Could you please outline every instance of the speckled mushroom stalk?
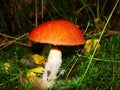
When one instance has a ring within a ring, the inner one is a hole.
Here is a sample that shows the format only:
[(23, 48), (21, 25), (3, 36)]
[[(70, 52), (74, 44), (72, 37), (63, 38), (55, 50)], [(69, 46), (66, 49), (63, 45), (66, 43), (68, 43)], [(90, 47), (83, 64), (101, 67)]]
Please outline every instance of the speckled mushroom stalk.
[(62, 54), (61, 50), (57, 47), (56, 46), (52, 46), (52, 47), (49, 53), (48, 57), (47, 61), (48, 60), (46, 64), (45, 65), (45, 70), (43, 75), (43, 79), (46, 84), (47, 87), (49, 87), (53, 85), (56, 78), (56, 76), (61, 65), (62, 61)]

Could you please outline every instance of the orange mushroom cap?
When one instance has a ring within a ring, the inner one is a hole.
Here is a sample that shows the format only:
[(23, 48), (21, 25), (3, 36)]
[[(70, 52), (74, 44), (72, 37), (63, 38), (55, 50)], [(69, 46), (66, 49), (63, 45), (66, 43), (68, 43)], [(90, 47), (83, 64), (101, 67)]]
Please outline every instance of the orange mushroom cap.
[(77, 26), (70, 22), (65, 20), (51, 20), (53, 21), (49, 21), (42, 24), (38, 26), (30, 33), (29, 38), (30, 40), (41, 43), (45, 43), (49, 44), (58, 45), (71, 46), (84, 44), (85, 42), (84, 37), (81, 31)]

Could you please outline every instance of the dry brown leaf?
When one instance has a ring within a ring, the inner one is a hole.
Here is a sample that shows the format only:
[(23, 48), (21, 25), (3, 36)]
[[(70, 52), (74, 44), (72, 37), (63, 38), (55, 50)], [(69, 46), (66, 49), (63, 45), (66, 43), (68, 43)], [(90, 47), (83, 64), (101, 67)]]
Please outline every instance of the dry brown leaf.
[(44, 82), (41, 78), (35, 76), (31, 76), (29, 79), (30, 83), (32, 84), (33, 90), (46, 90), (46, 86)]
[(105, 33), (104, 38), (115, 35), (119, 33), (120, 33), (119, 31), (113, 30), (107, 30)]
[(19, 72), (19, 74), (21, 83), (22, 83), (24, 86), (27, 81), (24, 77), (23, 79), (23, 73), (20, 69)]

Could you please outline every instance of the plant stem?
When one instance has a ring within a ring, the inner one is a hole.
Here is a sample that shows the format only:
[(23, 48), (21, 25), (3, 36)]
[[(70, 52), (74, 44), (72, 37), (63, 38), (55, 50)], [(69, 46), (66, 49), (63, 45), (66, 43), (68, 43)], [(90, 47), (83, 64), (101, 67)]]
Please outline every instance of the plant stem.
[(97, 17), (98, 19), (100, 15), (99, 14), (99, 0), (97, 0)]
[[(92, 55), (91, 54), (90, 60), (84, 73), (82, 77), (78, 79), (78, 86), (79, 86), (81, 85), (88, 71), (88, 69), (89, 69), (93, 59), (96, 51), (97, 50), (97, 46), (96, 48), (95, 46), (95, 48)], [(108, 24), (113, 13), (119, 1), (120, 0), (117, 0), (114, 7), (113, 8), (113, 9), (110, 14), (104, 27), (100, 35), (99, 40), (99, 41), (98, 41), (96, 46), (99, 44), (100, 41), (105, 31)], [(78, 90), (79, 88), (79, 87), (76, 89)]]
[(38, 11), (37, 7), (38, 9), (37, 4), (37, 0), (35, 0), (35, 26), (39, 25), (38, 24), (38, 19), (37, 12)]
[(43, 12), (44, 8), (43, 10), (44, 6), (43, 8), (44, 2), (44, 0), (42, 0), (41, 11), (41, 13), (42, 11), (41, 16), (43, 22), (43, 16), (44, 14)]

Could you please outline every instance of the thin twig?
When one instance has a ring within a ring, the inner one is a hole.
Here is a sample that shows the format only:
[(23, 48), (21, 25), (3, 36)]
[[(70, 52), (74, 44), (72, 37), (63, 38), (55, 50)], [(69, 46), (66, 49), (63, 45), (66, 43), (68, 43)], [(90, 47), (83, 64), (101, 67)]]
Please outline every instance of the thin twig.
[(57, 13), (65, 19), (68, 19), (58, 11), (55, 7), (52, 1), (50, 0), (49, 0), (50, 2), (50, 3), (55, 11)]
[(84, 32), (83, 33), (84, 36), (87, 31), (89, 26), (90, 26), (90, 22), (89, 20), (86, 28)]
[(37, 4), (37, 0), (35, 0), (35, 26), (39, 25), (38, 24), (38, 9)]
[(108, 0), (105, 0), (105, 4), (104, 2), (102, 9), (101, 10), (100, 16), (104, 15), (103, 14), (103, 12)]
[(23, 34), (23, 35), (19, 37), (14, 39), (15, 40), (10, 41), (4, 46), (1, 48), (0, 49), (1, 50), (15, 42), (26, 35), (28, 35), (28, 33), (27, 33)]
[[(13, 42), (24, 46), (30, 47), (32, 45), (27, 44), (29, 43), (24, 43), (16, 41), (17, 42)], [(17, 38), (4, 34), (0, 33), (1, 36), (6, 37), (12, 39), (16, 39)], [(3, 42), (5, 43), (1, 43), (0, 46), (1, 47), (8, 44), (8, 42)], [(14, 40), (10, 40), (12, 41)], [(10, 42), (10, 41), (9, 40), (9, 42)]]
[(43, 12), (44, 8), (44, 0), (42, 0), (41, 10), (42, 14), (41, 12), (42, 23), (43, 22), (44, 10)]
[(66, 79), (67, 81), (70, 74), (78, 60), (78, 58), (77, 58), (70, 69), (66, 77)]
[(16, 38), (5, 34), (0, 33), (0, 35), (10, 38), (14, 39)]
[[(118, 61), (106, 59), (94, 58), (92, 59), (95, 61), (107, 62), (118, 63), (120, 63), (120, 61)], [(87, 59), (87, 56), (81, 55), (82, 54), (78, 54), (77, 53), (78, 57), (82, 57), (85, 58), (86, 57)]]

